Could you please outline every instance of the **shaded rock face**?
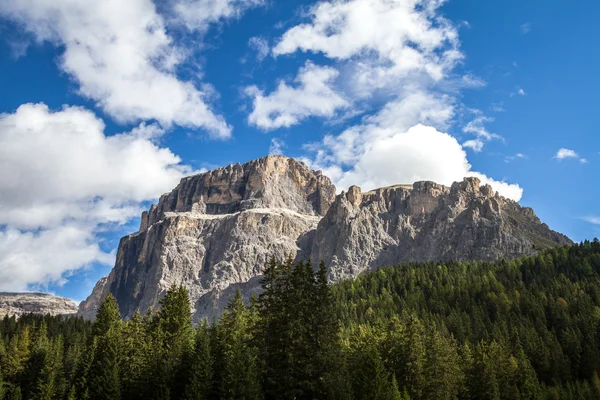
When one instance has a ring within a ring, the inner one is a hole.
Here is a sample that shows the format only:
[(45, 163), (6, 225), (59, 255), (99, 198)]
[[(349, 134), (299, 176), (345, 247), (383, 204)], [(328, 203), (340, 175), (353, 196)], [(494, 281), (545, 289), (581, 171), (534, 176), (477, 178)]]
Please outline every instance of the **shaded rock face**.
[(74, 315), (78, 309), (76, 304), (69, 299), (64, 298), (42, 293), (16, 293), (0, 292), (0, 318), (6, 315), (18, 317), (25, 314), (49, 314), (54, 316), (59, 315)]
[(406, 261), (443, 260), (494, 260), (500, 257), (513, 258), (553, 246), (571, 243), (568, 238), (551, 230), (536, 217), (533, 211), (498, 195), (488, 186), (481, 186), (477, 178), (468, 178), (449, 187), (430, 182), (393, 186), (365, 193), (355, 186), (337, 196), (330, 180), (317, 171), (312, 171), (300, 161), (280, 156), (269, 156), (241, 165), (234, 165), (186, 178), (170, 193), (162, 196), (159, 202), (142, 215), (140, 231), (121, 239), (114, 268), (109, 276), (99, 281), (88, 299), (80, 304), (79, 315), (92, 319), (102, 299), (110, 292), (115, 296), (124, 317), (130, 318), (138, 307), (142, 313), (156, 307), (170, 285), (181, 283), (189, 288), (195, 321), (220, 315), (228, 301), (239, 289), (246, 298), (259, 290), (262, 269), (271, 256), (281, 260), (289, 257), (327, 263), (331, 281), (354, 277), (365, 271)]

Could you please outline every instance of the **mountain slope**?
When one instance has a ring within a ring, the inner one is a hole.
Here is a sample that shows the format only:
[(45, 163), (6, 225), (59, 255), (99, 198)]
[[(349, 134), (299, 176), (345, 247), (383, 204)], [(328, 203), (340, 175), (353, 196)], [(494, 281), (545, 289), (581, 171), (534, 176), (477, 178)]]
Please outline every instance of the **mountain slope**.
[(268, 156), (242, 165), (238, 164), (186, 178), (170, 193), (162, 196), (158, 204), (143, 213), (140, 231), (121, 239), (115, 267), (108, 277), (98, 282), (89, 298), (80, 305), (79, 315), (92, 319), (101, 300), (110, 292), (114, 294), (124, 317), (131, 317), (138, 307), (143, 314), (150, 308), (156, 308), (169, 285), (183, 283), (190, 291), (195, 320), (220, 314), (229, 299), (239, 288), (246, 298), (258, 290), (262, 269), (269, 258), (311, 259), (315, 262), (326, 261), (331, 281), (357, 276), (364, 271), (405, 261), (442, 260), (494, 260), (502, 257), (511, 258), (571, 242), (567, 237), (552, 231), (535, 216), (534, 212), (498, 195), (488, 186), (481, 186), (477, 178), (467, 178), (449, 188), (432, 182), (418, 182), (413, 185), (400, 185), (364, 193), (356, 186), (337, 196), (330, 180), (318, 171), (312, 171), (302, 162), (282, 156)]

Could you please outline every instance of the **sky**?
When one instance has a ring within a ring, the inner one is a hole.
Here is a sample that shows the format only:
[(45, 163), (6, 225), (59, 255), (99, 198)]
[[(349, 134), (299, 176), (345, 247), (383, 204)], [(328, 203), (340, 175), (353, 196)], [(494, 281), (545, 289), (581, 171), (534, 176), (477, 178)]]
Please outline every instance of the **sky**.
[(0, 0), (0, 291), (47, 291), (79, 301), (87, 297), (99, 277), (107, 275), (114, 264), (119, 238), (137, 230), (141, 211), (173, 188), (183, 176), (272, 154), (295, 157), (328, 175), (340, 191), (356, 184), (365, 189), (429, 179), (447, 185), (466, 176), (476, 176), (505, 196), (533, 208), (542, 221), (576, 241), (600, 236), (600, 188), (597, 177), (600, 154), (597, 109), (600, 99), (599, 61), (600, 3), (595, 1), (521, 0), (300, 0), (288, 1), (266, 0)]

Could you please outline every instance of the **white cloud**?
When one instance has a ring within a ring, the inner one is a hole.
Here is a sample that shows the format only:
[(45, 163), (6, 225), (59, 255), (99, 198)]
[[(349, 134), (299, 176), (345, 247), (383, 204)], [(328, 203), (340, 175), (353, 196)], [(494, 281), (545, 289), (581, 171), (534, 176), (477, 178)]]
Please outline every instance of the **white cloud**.
[(38, 232), (24, 232), (14, 229), (0, 231), (0, 291), (25, 291), (32, 282), (37, 285), (46, 286), (50, 283), (65, 283), (64, 274), (95, 262), (108, 263), (113, 262), (113, 257), (100, 249), (95, 239), (88, 229), (68, 225)]
[(215, 138), (225, 138), (230, 136), (231, 128), (221, 116), (215, 115), (205, 101), (209, 93), (198, 88), (191, 82), (180, 80), (176, 74), (176, 68), (184, 59), (183, 51), (177, 48), (168, 34), (162, 17), (156, 11), (154, 3), (150, 0), (91, 0), (87, 1), (71, 0), (5, 0), (0, 3), (0, 15), (13, 19), (34, 35), (38, 42), (50, 42), (65, 49), (59, 60), (59, 66), (77, 82), (81, 96), (97, 101), (97, 105), (119, 122), (135, 122), (141, 120), (156, 120), (165, 126), (175, 124), (191, 128), (204, 128)]
[(586, 164), (590, 161), (585, 158), (580, 158), (579, 154), (573, 150), (565, 148), (560, 148), (562, 149), (559, 149), (554, 157), (555, 158), (559, 160), (570, 159), (579, 159), (580, 164)]
[(270, 49), (268, 42), (265, 38), (259, 37), (251, 37), (248, 42), (248, 44), (256, 53), (256, 58), (259, 62), (263, 60), (269, 55)]
[(287, 31), (273, 50), (274, 55), (289, 54), (299, 50), (306, 52), (321, 52), (329, 58), (339, 60), (352, 60), (356, 83), (363, 89), (370, 88), (383, 88), (402, 79), (414, 79), (421, 74), (435, 82), (444, 78), (448, 69), (453, 67), (463, 56), (458, 49), (458, 33), (456, 28), (444, 19), (435, 14), (442, 2), (435, 0), (392, 1), (386, 0), (350, 0), (348, 1), (321, 1), (309, 10), (310, 22), (296, 26)]
[(315, 65), (309, 61), (300, 70), (295, 80), (296, 87), (287, 85), (284, 81), (280, 81), (276, 90), (266, 95), (255, 86), (246, 87), (246, 94), (253, 98), (253, 109), (248, 118), (248, 122), (266, 130), (292, 126), (310, 116), (332, 117), (338, 109), (348, 107), (349, 103), (332, 88), (332, 81), (338, 76), (338, 71), (334, 68)]
[(490, 184), (493, 188), (504, 196), (517, 201), (522, 197), (522, 189), (517, 185), (496, 181), (476, 171), (472, 171), (464, 150), (455, 138), (434, 128), (421, 125), (416, 125), (406, 131), (393, 134), (367, 144), (354, 165), (348, 171), (338, 171), (336, 182), (340, 189), (346, 189), (352, 185), (357, 185), (366, 190), (402, 183), (410, 184), (416, 181), (429, 180), (448, 185), (461, 180), (466, 176), (476, 176), (484, 183)]
[[(463, 147), (453, 136), (439, 131), (447, 126), (453, 115), (452, 97), (417, 92), (401, 100), (389, 103), (376, 115), (366, 118), (363, 123), (349, 128), (338, 135), (326, 135), (322, 142), (309, 144), (306, 148), (312, 155), (304, 160), (314, 168), (321, 169), (332, 178), (341, 191), (355, 184), (366, 190), (401, 183), (412, 183), (419, 180), (429, 180), (448, 185), (467, 176), (476, 176), (506, 197), (519, 201), (522, 195), (522, 189), (517, 185), (496, 181), (478, 172), (472, 170)], [(422, 124), (432, 125), (438, 127), (426, 126)]]
[(183, 22), (188, 29), (194, 31), (205, 32), (211, 23), (215, 23), (224, 19), (239, 18), (243, 12), (250, 8), (265, 4), (264, 0), (177, 0), (175, 4), (174, 8), (179, 20)]
[(34, 282), (60, 281), (61, 274), (95, 261), (104, 262), (111, 258), (99, 249), (96, 233), (100, 226), (122, 224), (140, 215), (140, 202), (153, 199), (174, 187), (181, 177), (192, 172), (190, 168), (181, 165), (180, 159), (167, 149), (158, 147), (153, 141), (161, 130), (154, 125), (141, 125), (131, 132), (112, 136), (104, 135), (104, 123), (91, 112), (79, 107), (66, 107), (58, 111), (51, 111), (43, 104), (24, 104), (13, 113), (0, 115), (0, 226), (4, 226), (0, 234), (4, 243), (0, 248), (0, 282), (14, 282), (13, 290)]
[(465, 141), (462, 145), (463, 147), (472, 149), (472, 150), (476, 152), (480, 152), (482, 151), (484, 146), (484, 142), (480, 139), (472, 139)]
[(581, 219), (592, 224), (599, 225), (600, 225), (600, 217), (594, 216), (588, 216)]
[(526, 92), (521, 88), (519, 88), (517, 93), (522, 96), (525, 96), (526, 94)]
[(492, 111), (497, 113), (504, 112), (505, 110), (502, 103), (494, 103), (491, 105), (491, 109)]
[(560, 160), (571, 158), (577, 158), (580, 156), (573, 150), (565, 148), (562, 148), (557, 151), (555, 158), (559, 159)]
[(518, 159), (525, 159), (528, 157), (522, 153), (517, 153), (517, 154), (510, 156), (505, 157), (504, 161), (508, 163)]
[(494, 122), (494, 119), (489, 117), (484, 116), (481, 115), (470, 121), (467, 125), (463, 127), (463, 132), (468, 133), (474, 134), (477, 139), (465, 141), (462, 145), (471, 149), (476, 152), (480, 152), (483, 148), (484, 142), (489, 141), (493, 139), (501, 139), (501, 136), (494, 133), (489, 132), (485, 126), (486, 123)]
[(276, 138), (272, 138), (271, 141), (269, 149), (269, 154), (276, 155), (281, 155), (283, 154), (283, 150), (286, 146), (284, 141), (282, 139)]
[[(319, 2), (309, 10), (307, 22), (293, 27), (285, 32), (272, 51), (275, 57), (299, 51), (321, 53), (332, 61), (342, 75), (338, 80), (341, 90), (348, 98), (386, 100), (385, 105), (373, 115), (363, 118), (362, 122), (337, 134), (326, 135), (322, 141), (304, 146), (310, 155), (304, 159), (316, 168), (321, 168), (343, 189), (355, 183), (366, 189), (390, 184), (407, 183), (423, 179), (448, 184), (467, 175), (476, 175), (513, 199), (520, 199), (523, 190), (518, 186), (496, 181), (470, 169), (463, 146), (453, 137), (440, 131), (448, 128), (457, 110), (459, 90), (468, 87), (480, 87), (486, 85), (484, 81), (472, 75), (457, 76), (452, 70), (464, 58), (459, 49), (458, 28), (440, 15), (439, 8), (444, 2), (436, 0), (395, 1), (391, 0), (358, 0)], [(464, 127), (464, 132), (472, 134), (476, 137), (463, 145), (480, 151), (486, 141), (502, 137), (488, 131), (484, 125), (490, 118), (480, 115)]]
[(523, 35), (528, 34), (531, 30), (531, 23), (529, 22), (525, 22), (527, 23), (523, 23), (520, 27), (521, 32)]

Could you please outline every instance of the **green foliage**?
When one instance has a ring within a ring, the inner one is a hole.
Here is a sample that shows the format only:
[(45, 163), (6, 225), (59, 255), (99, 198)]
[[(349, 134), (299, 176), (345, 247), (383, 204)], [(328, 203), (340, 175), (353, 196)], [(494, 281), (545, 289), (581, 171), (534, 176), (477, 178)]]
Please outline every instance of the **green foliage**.
[(174, 284), (163, 298), (160, 309), (144, 318), (138, 313), (130, 320), (122, 323), (115, 299), (109, 295), (103, 302), (93, 325), (78, 318), (24, 316), (18, 319), (5, 317), (0, 322), (0, 400), (27, 399), (171, 399), (175, 400), (232, 399), (333, 399), (338, 400), (407, 399), (600, 399), (600, 241), (549, 250), (533, 257), (495, 263), (461, 262), (408, 264), (379, 270), (329, 287), (324, 264), (314, 270), (310, 263), (270, 262), (264, 271), (263, 292), (246, 306), (239, 291), (219, 321), (202, 322), (193, 330), (188, 291)]
[(249, 311), (244, 305), (240, 291), (237, 291), (235, 298), (231, 301), (221, 319), (219, 326), (219, 335), (221, 354), (221, 378), (219, 390), (221, 399), (234, 400), (238, 399), (253, 400), (262, 398), (262, 393), (258, 376), (259, 372), (257, 366), (257, 351), (250, 343), (250, 316)]
[(189, 377), (185, 389), (183, 398), (186, 400), (201, 400), (208, 399), (214, 385), (213, 378), (213, 357), (211, 351), (211, 338), (207, 323), (205, 321), (197, 327), (195, 337), (193, 352), (188, 356), (187, 365), (189, 372)]
[(93, 356), (87, 374), (88, 391), (87, 392), (90, 400), (117, 400), (121, 399), (120, 386), (119, 365), (120, 361), (121, 335), (122, 323), (118, 308), (117, 302), (110, 293), (104, 300), (98, 310), (96, 320), (92, 328), (93, 340), (95, 342)]

